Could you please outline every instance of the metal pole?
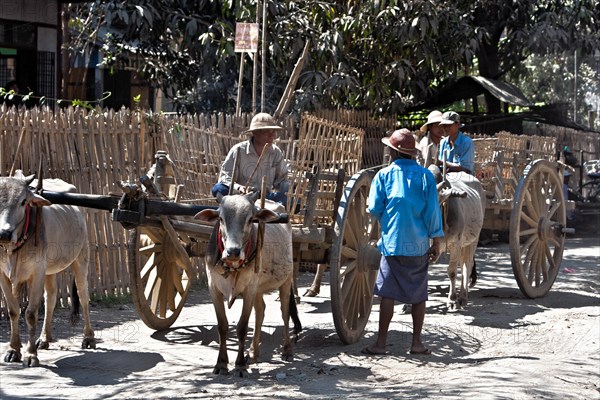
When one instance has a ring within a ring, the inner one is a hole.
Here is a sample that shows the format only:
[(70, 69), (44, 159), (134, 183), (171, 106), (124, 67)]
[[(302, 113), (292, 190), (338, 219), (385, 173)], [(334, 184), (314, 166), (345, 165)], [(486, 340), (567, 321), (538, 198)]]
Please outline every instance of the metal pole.
[(241, 114), (240, 106), (241, 102), (241, 98), (243, 83), (243, 76), (244, 62), (245, 52), (241, 52), (240, 67), (237, 98), (236, 109), (236, 115), (238, 118)]
[[(252, 101), (252, 115), (256, 114), (256, 106), (257, 84), (258, 62), (258, 52), (254, 54), (253, 63), (253, 78)], [(260, 25), (260, 17), (261, 1), (257, 0), (256, 15), (256, 23)]]
[(264, 112), (265, 104), (265, 87), (266, 65), (266, 53), (267, 49), (266, 42), (266, 6), (267, 0), (264, 0), (263, 5), (262, 36), (262, 57), (261, 61), (262, 65), (261, 78), (262, 82), (261, 87), (261, 112)]

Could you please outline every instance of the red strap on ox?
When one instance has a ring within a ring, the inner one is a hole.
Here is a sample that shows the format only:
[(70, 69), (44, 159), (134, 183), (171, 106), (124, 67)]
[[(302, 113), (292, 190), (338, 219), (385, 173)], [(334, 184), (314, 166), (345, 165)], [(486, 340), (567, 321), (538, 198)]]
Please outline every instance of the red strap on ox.
[(15, 251), (19, 248), (24, 244), (28, 237), (28, 232), (30, 221), (30, 208), (29, 204), (26, 204), (25, 209), (25, 224), (21, 238), (19, 239), (15, 245)]

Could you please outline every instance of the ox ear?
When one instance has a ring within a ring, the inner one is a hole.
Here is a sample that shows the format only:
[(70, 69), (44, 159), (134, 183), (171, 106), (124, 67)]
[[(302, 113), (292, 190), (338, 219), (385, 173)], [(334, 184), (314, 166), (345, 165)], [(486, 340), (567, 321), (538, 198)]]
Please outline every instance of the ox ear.
[(256, 222), (261, 222), (266, 223), (278, 220), (280, 216), (279, 215), (279, 214), (271, 210), (265, 209), (259, 209), (254, 218)]
[(201, 211), (194, 216), (194, 218), (199, 220), (202, 221), (211, 223), (216, 222), (219, 218), (219, 213), (217, 210), (213, 209), (206, 209)]
[(33, 193), (32, 194), (31, 203), (32, 205), (37, 207), (48, 206), (52, 205), (52, 203), (43, 197), (37, 194)]

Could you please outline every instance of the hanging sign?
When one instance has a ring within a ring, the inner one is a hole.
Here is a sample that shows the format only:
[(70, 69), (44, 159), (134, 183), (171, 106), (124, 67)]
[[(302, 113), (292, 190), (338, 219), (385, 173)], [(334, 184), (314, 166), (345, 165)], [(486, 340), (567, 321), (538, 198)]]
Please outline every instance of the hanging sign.
[(252, 52), (256, 53), (258, 49), (259, 24), (255, 23), (236, 23), (235, 42), (235, 52)]

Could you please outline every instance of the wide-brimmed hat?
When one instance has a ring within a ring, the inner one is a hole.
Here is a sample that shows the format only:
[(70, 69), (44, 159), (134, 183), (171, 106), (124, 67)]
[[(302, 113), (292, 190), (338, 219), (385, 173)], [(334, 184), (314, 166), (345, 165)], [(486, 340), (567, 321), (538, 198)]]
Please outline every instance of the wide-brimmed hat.
[(283, 130), (283, 128), (277, 124), (275, 120), (270, 114), (266, 113), (258, 113), (252, 118), (249, 129), (246, 132), (250, 133), (262, 130)]
[(390, 137), (386, 137), (382, 138), (382, 143), (401, 153), (413, 156), (417, 154), (419, 151), (416, 147), (416, 142), (414, 137), (412, 133), (407, 128), (402, 128), (394, 131)]
[(427, 118), (427, 122), (421, 126), (420, 130), (422, 133), (426, 133), (428, 129), (428, 125), (441, 122), (443, 118), (443, 115), (441, 111), (435, 110), (430, 112)]
[(444, 113), (443, 112), (442, 118), (443, 118), (441, 122), (440, 121), (440, 125), (448, 125), (456, 123), (460, 124), (460, 115), (457, 113), (453, 111), (449, 111)]

